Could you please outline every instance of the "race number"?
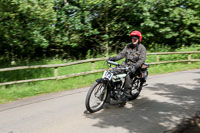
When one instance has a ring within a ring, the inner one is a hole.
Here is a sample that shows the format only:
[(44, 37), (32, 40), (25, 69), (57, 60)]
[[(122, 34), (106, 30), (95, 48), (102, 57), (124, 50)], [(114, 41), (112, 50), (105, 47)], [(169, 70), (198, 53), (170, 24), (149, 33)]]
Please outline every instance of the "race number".
[(105, 71), (102, 77), (103, 78), (107, 78), (108, 80), (112, 80), (111, 79), (113, 75), (114, 74), (108, 71)]

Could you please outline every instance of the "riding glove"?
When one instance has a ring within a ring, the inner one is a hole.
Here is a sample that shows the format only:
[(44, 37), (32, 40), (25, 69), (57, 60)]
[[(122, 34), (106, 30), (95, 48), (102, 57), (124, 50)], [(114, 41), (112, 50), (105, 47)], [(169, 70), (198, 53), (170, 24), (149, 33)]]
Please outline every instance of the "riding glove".
[(116, 61), (116, 58), (114, 57), (109, 57), (108, 60), (112, 61)]

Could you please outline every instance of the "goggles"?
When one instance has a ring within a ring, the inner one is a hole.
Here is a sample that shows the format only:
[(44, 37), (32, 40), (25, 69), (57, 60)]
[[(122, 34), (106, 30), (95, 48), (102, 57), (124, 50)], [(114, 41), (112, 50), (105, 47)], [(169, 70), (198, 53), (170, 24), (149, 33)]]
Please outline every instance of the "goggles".
[(131, 37), (132, 39), (132, 41), (133, 39), (135, 43), (138, 39), (138, 37), (133, 37), (135, 36)]

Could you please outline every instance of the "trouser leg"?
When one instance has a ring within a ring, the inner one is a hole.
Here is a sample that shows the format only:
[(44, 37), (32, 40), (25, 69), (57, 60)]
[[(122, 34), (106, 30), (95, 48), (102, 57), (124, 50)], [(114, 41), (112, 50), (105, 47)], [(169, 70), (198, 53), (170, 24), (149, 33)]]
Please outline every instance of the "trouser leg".
[(133, 73), (129, 73), (126, 77), (125, 79), (124, 90), (125, 95), (129, 97), (130, 96), (130, 92), (132, 87), (133, 82), (133, 78), (134, 74)]
[(125, 79), (125, 83), (124, 87), (125, 91), (129, 90), (132, 86), (132, 79), (130, 74), (128, 74)]

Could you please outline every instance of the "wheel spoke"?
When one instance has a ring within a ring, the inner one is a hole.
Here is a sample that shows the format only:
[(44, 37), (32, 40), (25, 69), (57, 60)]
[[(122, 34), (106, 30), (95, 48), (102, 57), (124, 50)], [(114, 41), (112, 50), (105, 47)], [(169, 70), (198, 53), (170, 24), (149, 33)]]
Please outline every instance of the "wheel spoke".
[(99, 108), (103, 105), (107, 94), (106, 94), (107, 92), (105, 87), (103, 83), (99, 84), (94, 88), (94, 89), (92, 93), (90, 98), (90, 102), (89, 103), (92, 110), (95, 110)]

